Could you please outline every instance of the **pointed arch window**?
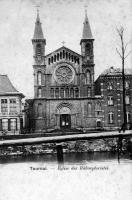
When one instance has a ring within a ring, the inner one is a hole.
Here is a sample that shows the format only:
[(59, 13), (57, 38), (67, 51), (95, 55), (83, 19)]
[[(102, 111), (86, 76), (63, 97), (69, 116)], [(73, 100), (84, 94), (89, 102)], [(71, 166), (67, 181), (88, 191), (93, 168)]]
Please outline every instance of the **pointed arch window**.
[(68, 98), (69, 96), (69, 88), (66, 88), (65, 91), (65, 97)]
[(41, 85), (42, 83), (42, 73), (39, 71), (37, 74), (37, 81), (38, 85)]
[(63, 98), (64, 98), (64, 88), (61, 88), (60, 91), (60, 97)]
[(42, 89), (40, 88), (38, 88), (38, 97), (41, 98), (42, 96)]
[(54, 88), (51, 88), (50, 90), (50, 94), (51, 98), (54, 98)]
[(41, 45), (42, 44), (37, 44), (36, 49), (36, 55), (38, 59), (41, 59), (42, 54)]
[(56, 88), (55, 91), (55, 97), (58, 98), (59, 98), (59, 88)]
[(88, 87), (87, 90), (87, 96), (90, 97), (91, 95), (91, 88)]
[(91, 50), (91, 45), (88, 43), (85, 45), (86, 55), (89, 55)]
[(79, 97), (79, 89), (77, 88), (75, 88), (75, 97)]
[(87, 71), (86, 74), (85, 84), (90, 84), (91, 80), (91, 75), (89, 71)]
[(73, 98), (74, 96), (74, 89), (72, 87), (70, 90), (70, 97)]
[(99, 102), (97, 102), (95, 106), (95, 110), (97, 111), (101, 111), (101, 103)]
[(40, 104), (39, 102), (37, 110), (38, 116), (38, 117), (42, 117), (43, 115), (43, 110), (41, 102)]
[(89, 116), (91, 115), (92, 111), (92, 106), (91, 102), (88, 102), (87, 107), (87, 112)]

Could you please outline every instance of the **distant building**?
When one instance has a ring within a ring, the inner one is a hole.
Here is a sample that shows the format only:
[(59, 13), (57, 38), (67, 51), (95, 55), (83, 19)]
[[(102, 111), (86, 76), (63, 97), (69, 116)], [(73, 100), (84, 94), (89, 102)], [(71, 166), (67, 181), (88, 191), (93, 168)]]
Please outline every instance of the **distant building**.
[(30, 128), (36, 132), (41, 131), (45, 131), (55, 129), (68, 129), (72, 128), (81, 129), (94, 129), (102, 126), (102, 112), (101, 103), (102, 99), (101, 96), (95, 96), (94, 83), (94, 50), (93, 46), (94, 41), (91, 30), (87, 15), (86, 13), (84, 24), (82, 37), (80, 39), (81, 55), (75, 52), (64, 46), (47, 55), (45, 53), (46, 40), (44, 37), (39, 16), (37, 13), (37, 17), (35, 25), (34, 35), (32, 41), (34, 53), (33, 57), (34, 59), (33, 70), (34, 68), (34, 99), (30, 100), (30, 110), (28, 114), (30, 114)]
[(23, 126), (23, 120), (22, 107), (22, 103), (21, 101), (23, 97), (24, 99), (24, 95), (16, 90), (10, 81), (7, 75), (0, 75), (0, 135), (13, 134), (19, 134), (21, 129)]
[[(103, 115), (104, 115), (103, 120), (103, 127), (108, 129), (119, 128), (122, 126), (123, 122), (123, 92), (122, 73), (120, 68), (118, 68), (110, 67), (110, 68), (104, 71), (98, 78), (95, 83), (95, 91), (97, 95), (101, 95), (103, 99), (102, 107)], [(125, 80), (126, 100), (126, 117), (128, 125), (129, 126), (131, 126), (132, 124), (132, 70), (130, 69), (126, 69), (125, 72)]]

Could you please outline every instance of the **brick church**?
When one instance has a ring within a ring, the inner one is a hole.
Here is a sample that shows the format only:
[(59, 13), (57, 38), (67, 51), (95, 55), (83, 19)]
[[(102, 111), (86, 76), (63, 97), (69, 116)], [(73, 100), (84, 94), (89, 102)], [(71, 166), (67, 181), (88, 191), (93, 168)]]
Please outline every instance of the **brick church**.
[(30, 128), (34, 131), (48, 131), (56, 129), (94, 129), (98, 127), (102, 126), (102, 114), (101, 103), (102, 99), (101, 96), (95, 96), (94, 81), (94, 38), (93, 38), (88, 18), (85, 12), (85, 19), (83, 25), (82, 37), (80, 37), (80, 42), (81, 54), (79, 54), (64, 46), (63, 46), (47, 55), (45, 55), (46, 42), (41, 25), (39, 14), (38, 12), (37, 15), (32, 43), (34, 53), (33, 57), (34, 61), (33, 67), (34, 73), (34, 99), (26, 101), (30, 104), (30, 120), (29, 124)]

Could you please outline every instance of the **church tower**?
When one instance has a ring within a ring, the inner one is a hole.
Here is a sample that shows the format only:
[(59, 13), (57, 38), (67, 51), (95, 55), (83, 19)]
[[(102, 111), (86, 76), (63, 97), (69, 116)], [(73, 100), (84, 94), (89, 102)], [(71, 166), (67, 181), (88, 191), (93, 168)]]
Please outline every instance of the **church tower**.
[(89, 89), (90, 96), (94, 96), (94, 60), (93, 43), (94, 41), (91, 30), (87, 15), (87, 11), (85, 9), (85, 18), (84, 22), (82, 38), (80, 42), (81, 47), (82, 63), (82, 71), (85, 75), (85, 85), (87, 85)]
[(37, 16), (35, 26), (34, 33), (32, 41), (34, 54), (33, 56), (34, 60), (33, 66), (34, 72), (34, 97), (36, 98), (40, 98), (44, 96), (43, 91), (44, 91), (43, 86), (45, 86), (45, 51), (46, 39), (45, 41), (41, 25), (39, 14), (38, 10), (37, 12)]

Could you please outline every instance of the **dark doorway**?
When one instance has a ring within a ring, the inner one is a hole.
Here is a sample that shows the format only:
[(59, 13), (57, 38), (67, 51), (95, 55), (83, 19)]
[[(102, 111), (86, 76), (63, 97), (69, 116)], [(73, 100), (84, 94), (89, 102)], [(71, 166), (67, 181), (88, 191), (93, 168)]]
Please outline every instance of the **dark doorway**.
[(97, 128), (101, 128), (101, 121), (97, 121)]
[(71, 115), (67, 114), (64, 114), (60, 115), (60, 128), (64, 129), (68, 129), (71, 128)]

